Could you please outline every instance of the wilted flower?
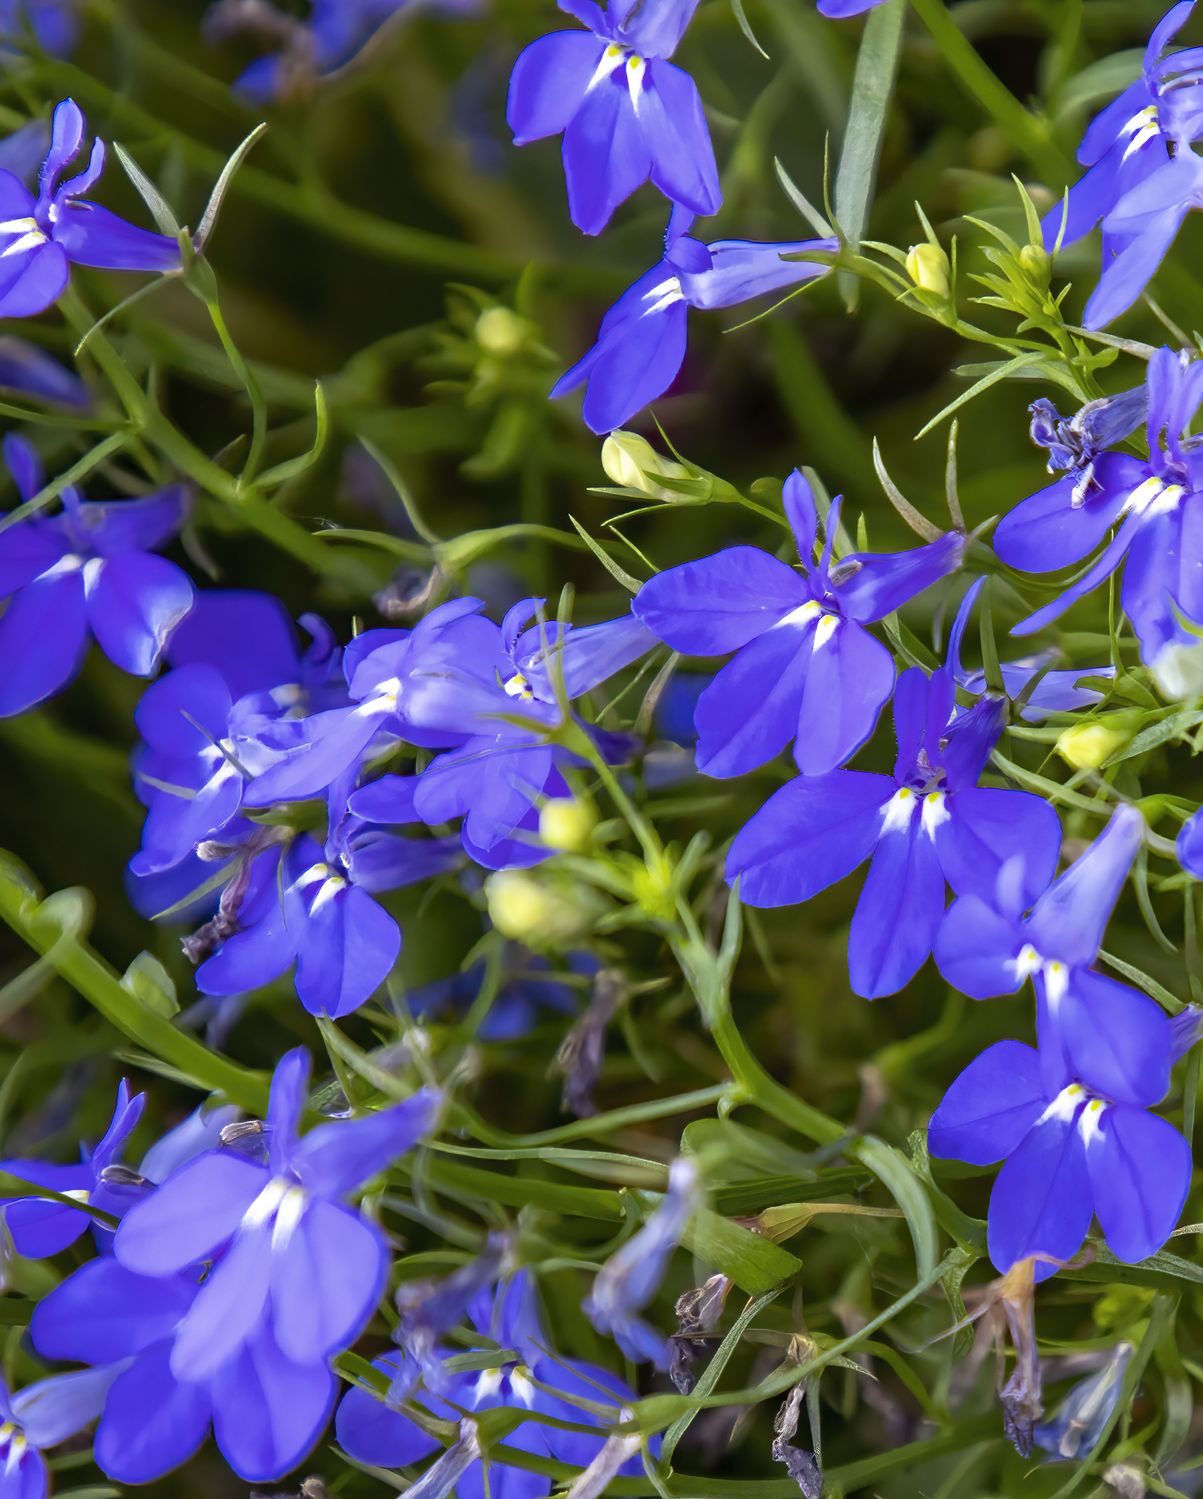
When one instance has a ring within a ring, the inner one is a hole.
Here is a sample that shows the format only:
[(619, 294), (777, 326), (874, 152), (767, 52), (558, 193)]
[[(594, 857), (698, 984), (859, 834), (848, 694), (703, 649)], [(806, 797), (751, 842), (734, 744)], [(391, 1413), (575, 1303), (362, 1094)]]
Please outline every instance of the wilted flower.
[(644, 1225), (601, 1267), (583, 1309), (600, 1332), (612, 1336), (626, 1355), (636, 1362), (650, 1361), (663, 1370), (670, 1364), (670, 1347), (667, 1338), (638, 1315), (656, 1293), (675, 1248), (699, 1204), (699, 1178), (697, 1164), (689, 1157), (679, 1157), (671, 1165), (667, 1190), (661, 1204)]

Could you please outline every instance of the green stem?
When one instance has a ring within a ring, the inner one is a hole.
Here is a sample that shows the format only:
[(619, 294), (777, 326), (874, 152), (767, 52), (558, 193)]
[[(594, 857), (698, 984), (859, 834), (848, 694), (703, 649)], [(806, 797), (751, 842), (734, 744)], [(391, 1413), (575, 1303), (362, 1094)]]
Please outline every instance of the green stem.
[(982, 59), (957, 26), (942, 0), (911, 0), (912, 7), (926, 26), (943, 58), (964, 89), (986, 112), (1013, 143), (1052, 184), (1061, 184), (1072, 170), (1072, 165), (1051, 138), (1044, 123), (1031, 114), (1011, 93)]
[(175, 1027), (169, 1020), (144, 1007), (122, 984), (116, 974), (85, 942), (64, 927), (39, 916), (39, 908), (28, 892), (16, 883), (3, 878), (0, 882), (0, 918), (106, 1019), (130, 1039), (202, 1087), (221, 1093), (243, 1108), (262, 1117), (267, 1105), (268, 1084), (265, 1075), (247, 1069), (207, 1049), (200, 1041)]
[[(125, 409), (131, 425), (181, 473), (201, 489), (235, 509), (248, 525), (319, 575), (337, 576), (346, 586), (363, 592), (376, 586), (376, 574), (358, 560), (332, 550), (303, 527), (196, 447), (154, 404), (125, 365), (120, 354), (103, 331), (94, 331), (88, 342), (88, 350), (108, 380)], [(70, 324), (79, 336), (96, 326), (78, 295), (69, 288), (58, 304)], [(128, 434), (116, 434), (125, 442)]]
[(252, 483), (259, 469), (267, 436), (267, 409), (262, 389), (254, 371), (231, 336), (218, 300), (214, 297), (205, 305), (229, 362), (245, 391), (251, 408), (252, 420), (252, 434), (240, 481), (244, 487)]

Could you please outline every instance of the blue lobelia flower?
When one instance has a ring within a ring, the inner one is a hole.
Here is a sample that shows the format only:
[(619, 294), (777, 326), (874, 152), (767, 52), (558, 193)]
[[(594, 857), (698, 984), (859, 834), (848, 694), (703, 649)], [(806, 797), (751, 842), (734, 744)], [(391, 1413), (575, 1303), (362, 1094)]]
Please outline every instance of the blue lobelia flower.
[(658, 1291), (670, 1259), (700, 1203), (698, 1164), (690, 1157), (681, 1156), (672, 1162), (664, 1199), (645, 1224), (609, 1258), (598, 1273), (583, 1309), (598, 1330), (614, 1339), (625, 1355), (636, 1362), (651, 1362), (660, 1370), (668, 1369), (672, 1352), (666, 1336), (639, 1315)]
[(1183, 869), (1197, 879), (1203, 879), (1203, 806), (1187, 819), (1180, 831), (1176, 843), (1177, 856)]
[(510, 84), (507, 119), (518, 146), (563, 133), (563, 158), (571, 221), (587, 234), (600, 234), (619, 205), (649, 179), (671, 201), (697, 217), (717, 213), (722, 200), (714, 153), (694, 79), (669, 61), (693, 15), (698, 0), (662, 0), (656, 5), (610, 0), (605, 11), (592, 0), (559, 0), (560, 8), (579, 19), (590, 31), (560, 31), (540, 38), (525, 49), (516, 62)]
[[(143, 677), (154, 672), (169, 636), (191, 607), (194, 593), (186, 574), (175, 564), (152, 554), (176, 534), (187, 512), (187, 492), (178, 486), (141, 499), (85, 503), (74, 488), (63, 490), (61, 514), (35, 514), (0, 533), (0, 597), (9, 599), (0, 620), (0, 655), (6, 663), (0, 682), (0, 717), (18, 714), (62, 689), (79, 670), (90, 635), (117, 667)], [(23, 500), (31, 499), (45, 483), (40, 459), (26, 442), (10, 434), (3, 442), (3, 456)]]
[(819, 775), (841, 766), (870, 737), (893, 688), (895, 675), (892, 654), (863, 627), (888, 615), (959, 565), (965, 541), (953, 532), (924, 547), (897, 554), (851, 554), (832, 564), (832, 544), (838, 524), (840, 500), (832, 502), (821, 559), (813, 561), (818, 517), (809, 483), (796, 470), (785, 483), (783, 501), (796, 543), (801, 572), (756, 547), (740, 546), (661, 572), (644, 584), (632, 605), (639, 618), (672, 649), (692, 655), (736, 654), (699, 696), (695, 712), (698, 768), (713, 777), (744, 775), (769, 761), (793, 740), (796, 763), (806, 775)]
[(140, 851), (130, 863), (136, 877), (157, 875), (182, 863), (199, 845), (220, 835), (227, 844), (244, 841), (254, 829), (238, 817), (247, 783), (308, 741), (304, 718), (347, 702), (338, 651), (328, 627), (312, 614), (301, 618), (314, 639), (304, 654), (298, 651), (292, 625), (279, 602), (266, 595), (233, 590), (200, 594), (193, 611), (170, 642), (169, 656), (182, 663), (146, 690), (134, 715), (143, 741), (134, 758), (135, 789), (148, 810)]
[(0, 42), (23, 42), (31, 32), (40, 48), (52, 56), (65, 57), (74, 49), (78, 36), (78, 0), (0, 0)]
[(48, 405), (84, 411), (90, 409), (92, 402), (90, 391), (84, 381), (35, 344), (11, 335), (2, 335), (0, 339), (0, 387), (30, 396)]
[(1193, 639), (1177, 621), (1175, 609), (1191, 620), (1203, 620), (1203, 539), (1198, 520), (1199, 457), (1187, 429), (1203, 397), (1203, 362), (1162, 347), (1148, 363), (1148, 459), (1109, 451), (1091, 459), (1087, 470), (1075, 471), (1020, 503), (1000, 521), (993, 538), (994, 549), (1007, 565), (1035, 573), (1063, 568), (1084, 559), (1115, 526), (1115, 533), (1091, 565), (1053, 601), (1014, 627), (1012, 634), (1027, 635), (1045, 626), (1101, 584), (1123, 563), (1122, 606), (1140, 641), (1142, 659), (1149, 663), (1171, 642)]
[(1165, 1096), (1172, 1057), (1172, 1033), (1167, 1015), (1150, 997), (1093, 969), (1105, 929), (1144, 835), (1144, 820), (1135, 808), (1120, 807), (1099, 837), (1061, 876), (1034, 898), (1031, 874), (1044, 866), (1020, 845), (998, 875), (994, 890), (982, 884), (953, 903), (935, 941), (935, 958), (941, 974), (955, 987), (976, 1000), (1017, 992), (1029, 976), (1034, 982), (1042, 1025), (1042, 1053), (1058, 1077), (1063, 1069), (1120, 1102), (1144, 1103)]
[(732, 306), (773, 292), (782, 291), (825, 274), (830, 266), (818, 260), (786, 260), (781, 257), (810, 252), (834, 255), (840, 247), (835, 239), (770, 243), (734, 240), (715, 241), (708, 246), (682, 233), (674, 221), (667, 239), (665, 257), (631, 286), (603, 317), (595, 346), (558, 380), (550, 395), (555, 399), (587, 383), (582, 416), (591, 430), (600, 435), (620, 427), (671, 387), (686, 353), (688, 308), (710, 310)]
[(176, 1328), (169, 1361), (176, 1379), (202, 1382), (218, 1372), (266, 1328), (286, 1358), (301, 1366), (326, 1359), (353, 1343), (370, 1320), (385, 1285), (390, 1255), (382, 1232), (346, 1204), (346, 1199), (414, 1146), (433, 1126), (441, 1100), (427, 1089), (398, 1105), (357, 1119), (322, 1124), (301, 1137), (298, 1127), (306, 1104), (310, 1062), (302, 1048), (287, 1053), (275, 1070), (266, 1125), (267, 1160), (258, 1162), (225, 1148), (199, 1155), (126, 1213), (113, 1245), (118, 1264), (139, 1276), (165, 1277), (169, 1282), (208, 1259), (216, 1263)]
[[(1039, 678), (1026, 696), (1020, 716), (1029, 723), (1041, 722), (1048, 713), (1072, 711), (1101, 701), (1103, 694), (1094, 688), (1077, 685), (1085, 678), (1109, 679), (1115, 677), (1115, 668), (1111, 665), (1068, 669), (1048, 669), (1059, 653), (1051, 650), (1000, 664), (999, 669), (1005, 694), (1013, 702), (1023, 696), (1034, 678)], [(974, 582), (964, 596), (950, 634), (947, 655), (949, 669), (958, 687), (978, 698), (988, 690), (984, 669), (965, 669), (961, 652), (964, 635), (973, 606), (986, 580), (981, 578)]]
[[(422, 659), (411, 671), (402, 692), (411, 729), (453, 743), (416, 778), (384, 776), (352, 794), (351, 811), (374, 822), (395, 823), (417, 816), (434, 826), (461, 817), (463, 848), (475, 862), (492, 869), (534, 863), (551, 852), (536, 839), (540, 800), (571, 795), (562, 771), (580, 763), (579, 758), (549, 740), (562, 718), (555, 694), (558, 681), (569, 698), (581, 696), (648, 651), (656, 637), (633, 615), (587, 627), (527, 626), (543, 601), (528, 598), (513, 606), (483, 651), (459, 651), (443, 664)], [(628, 752), (629, 740), (585, 726), (603, 752), (613, 759)]]
[[(1042, 1036), (1039, 1050), (1007, 1040), (988, 1048), (952, 1083), (930, 1123), (928, 1142), (932, 1155), (982, 1165), (1005, 1161), (991, 1193), (988, 1220), (988, 1249), (994, 1265), (1004, 1273), (1018, 1262), (1035, 1256), (1035, 1279), (1046, 1279), (1077, 1252), (1095, 1215), (1112, 1252), (1124, 1262), (1137, 1262), (1158, 1251), (1172, 1230), (1185, 1202), (1192, 1166), (1189, 1144), (1171, 1125), (1146, 1110), (1163, 1095), (1154, 1091), (1116, 1100), (1097, 1077), (1068, 1067), (1060, 1045), (1046, 1046)], [(1099, 1015), (1094, 1022), (1102, 1029), (1111, 1015)]]
[(192, 1377), (172, 1361), (177, 1338), (204, 1290), (197, 1269), (166, 1277), (134, 1274), (112, 1256), (101, 1256), (78, 1269), (36, 1305), (30, 1327), (34, 1345), (43, 1357), (95, 1365), (95, 1373), (111, 1380), (94, 1443), (94, 1460), (107, 1476), (122, 1484), (149, 1483), (189, 1460), (202, 1445), (212, 1424), (219, 1449), (237, 1474), (253, 1484), (279, 1479), (306, 1457), (327, 1424), (335, 1402), (337, 1381), (325, 1360), (297, 1363), (282, 1352), (266, 1323), (254, 1331), (213, 1376)]
[[(482, 1292), (469, 1313), (478, 1331), (505, 1352), (505, 1361), (477, 1372), (450, 1373), (436, 1395), (420, 1388), (414, 1399), (425, 1411), (444, 1420), (458, 1421), (460, 1411), (472, 1413), (501, 1407), (597, 1430), (569, 1430), (530, 1419), (505, 1436), (505, 1446), (582, 1469), (587, 1466), (604, 1446), (607, 1428), (636, 1397), (633, 1391), (611, 1373), (593, 1364), (548, 1353), (529, 1274), (521, 1271), (499, 1285), (494, 1296)], [(391, 1393), (382, 1399), (366, 1389), (352, 1388), (343, 1399), (335, 1422), (339, 1444), (357, 1462), (394, 1469), (418, 1462), (439, 1450), (439, 1443), (416, 1423)], [(552, 1491), (551, 1477), (477, 1456), (459, 1477), (456, 1490), (461, 1499), (484, 1499), (489, 1494), (507, 1499), (541, 1499)], [(374, 1367), (397, 1387), (413, 1388), (406, 1354), (397, 1352), (376, 1359)], [(637, 1457), (619, 1471), (632, 1475), (643, 1471)]]
[(1087, 402), (1070, 418), (1063, 418), (1048, 398), (1039, 398), (1029, 406), (1031, 441), (1048, 451), (1047, 470), (1051, 475), (1069, 471), (1072, 476), (1071, 497), (1080, 505), (1086, 502), (1094, 487), (1093, 464), (1106, 450), (1125, 439), (1148, 421), (1148, 385), (1143, 384), (1116, 394)]
[(462, 858), (455, 839), (410, 839), (388, 832), (352, 814), (335, 815), (324, 849), (304, 834), (283, 851), (277, 845), (254, 855), (236, 911), (231, 916), (235, 928), (200, 966), (195, 980), (202, 993), (221, 996), (239, 994), (267, 984), (295, 966), (296, 993), (309, 1012), (339, 1018), (362, 1006), (389, 976), (401, 949), (401, 928), (374, 896), (425, 880), (454, 866)]
[(275, 765), (257, 776), (244, 794), (244, 805), (255, 808), (318, 796), (366, 760), (403, 742), (434, 749), (460, 743), (463, 736), (456, 731), (433, 732), (412, 722), (409, 713), (409, 685), (416, 672), (434, 673), (468, 660), (484, 674), (502, 671), (507, 664), (496, 624), (482, 617), (483, 601), (465, 597), (432, 609), (412, 630), (383, 628), (362, 632), (341, 654), (349, 706), (318, 711), (304, 720), (295, 744)]
[(865, 13), (881, 4), (884, 0), (818, 0), (817, 8), (820, 14), (827, 18), (842, 19), (854, 17)]
[[(449, 1011), (458, 1018), (471, 1008), (491, 980), (496, 986), (487, 1012), (475, 1034), (480, 1040), (507, 1041), (527, 1035), (547, 1015), (575, 1018), (581, 1009), (577, 990), (561, 979), (544, 956), (530, 952), (518, 943), (506, 943), (502, 953), (499, 976), (492, 977), (489, 962), (482, 958), (461, 972), (406, 992), (406, 1005), (415, 1018), (434, 1019)], [(597, 972), (597, 960), (586, 952), (568, 953), (566, 967), (581, 976)]]
[(161, 272), (177, 270), (182, 262), (177, 240), (139, 228), (83, 197), (99, 180), (105, 164), (105, 144), (94, 141), (87, 168), (79, 175), (62, 182), (63, 173), (82, 150), (86, 127), (84, 116), (72, 99), (62, 101), (54, 111), (50, 149), (42, 165), (36, 199), (14, 174), (0, 170), (0, 317), (23, 317), (40, 313), (56, 301), (68, 284), (71, 263), (104, 269)]
[[(121, 1199), (108, 1189), (103, 1179), (106, 1169), (116, 1161), (122, 1148), (141, 1117), (146, 1095), (132, 1096), (124, 1079), (119, 1085), (115, 1110), (106, 1133), (91, 1152), (83, 1151), (81, 1162), (67, 1166), (33, 1159), (9, 1159), (0, 1161), (0, 1171), (110, 1213), (120, 1213)], [(54, 1255), (76, 1241), (92, 1225), (101, 1239), (111, 1238), (111, 1233), (87, 1212), (55, 1199), (0, 1197), (0, 1210), (16, 1251), (27, 1258), (42, 1258)]]
[(1103, 1366), (1074, 1385), (1053, 1414), (1034, 1428), (1033, 1435), (1035, 1444), (1051, 1454), (1054, 1459), (1075, 1459), (1091, 1451), (1109, 1424), (1123, 1393), (1125, 1374), (1136, 1348), (1131, 1343), (1121, 1342), (1112, 1349)]
[(0, 1381), (0, 1499), (45, 1499), (50, 1487), (50, 1477), (43, 1452), (77, 1434), (98, 1418), (117, 1370), (113, 1369), (94, 1369), (53, 1376), (26, 1387), (12, 1396)]
[(1175, 148), (1196, 138), (1203, 130), (1202, 49), (1194, 48), (1165, 55), (1168, 44), (1187, 21), (1194, 8), (1194, 0), (1174, 5), (1155, 27), (1146, 48), (1141, 75), (1091, 121), (1079, 146), (1078, 161), (1088, 169), (1044, 218), (1042, 226), (1046, 247), (1074, 244), (1102, 221), (1104, 225), (1104, 266), (1126, 247), (1126, 240), (1110, 229), (1110, 216), (1123, 198), (1173, 158)]
[(737, 835), (727, 856), (726, 875), (748, 905), (766, 907), (800, 903), (847, 876), (868, 858), (872, 862), (850, 927), (849, 960), (851, 986), (856, 993), (870, 999), (897, 992), (927, 959), (945, 916), (946, 884), (959, 894), (991, 890), (999, 873), (1015, 859), (1020, 890), (1031, 900), (1055, 871), (1061, 830), (1054, 810), (1038, 796), (1007, 788), (978, 787), (977, 781), (1003, 725), (1004, 706), (994, 698), (954, 715), (953, 681), (945, 669), (928, 678), (920, 668), (911, 668), (898, 681), (894, 706), (898, 753), (893, 776), (837, 769), (821, 776), (796, 778), (774, 794)]

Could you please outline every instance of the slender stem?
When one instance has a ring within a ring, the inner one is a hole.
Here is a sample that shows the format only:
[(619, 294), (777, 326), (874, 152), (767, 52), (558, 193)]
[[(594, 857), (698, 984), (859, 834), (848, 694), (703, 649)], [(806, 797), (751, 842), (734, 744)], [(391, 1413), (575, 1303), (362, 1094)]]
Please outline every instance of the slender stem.
[[(121, 356), (103, 331), (93, 331), (87, 349), (108, 379), (126, 411), (133, 428), (198, 487), (237, 510), (248, 525), (318, 574), (336, 576), (347, 586), (363, 592), (376, 586), (376, 574), (359, 560), (330, 549), (298, 523), (201, 451), (157, 408), (127, 368)], [(77, 294), (69, 288), (58, 303), (69, 323), (79, 335), (95, 325)]]
[(231, 336), (218, 300), (214, 298), (205, 304), (210, 317), (230, 364), (246, 393), (251, 408), (252, 420), (252, 433), (247, 455), (241, 474), (241, 485), (248, 485), (253, 481), (259, 469), (266, 440), (268, 415), (262, 388), (254, 371)]
[(1049, 182), (1056, 184), (1063, 182), (1072, 169), (1071, 164), (1051, 138), (1045, 125), (1022, 105), (983, 61), (961, 31), (941, 0), (911, 0), (912, 7), (925, 24), (943, 58), (968, 94), (974, 98)]
[(204, 1044), (141, 1004), (90, 946), (62, 924), (41, 915), (41, 909), (30, 894), (14, 881), (0, 877), (0, 918), (53, 968), (111, 1024), (149, 1052), (201, 1086), (217, 1091), (241, 1106), (262, 1116), (267, 1104), (267, 1077), (245, 1068), (209, 1050)]

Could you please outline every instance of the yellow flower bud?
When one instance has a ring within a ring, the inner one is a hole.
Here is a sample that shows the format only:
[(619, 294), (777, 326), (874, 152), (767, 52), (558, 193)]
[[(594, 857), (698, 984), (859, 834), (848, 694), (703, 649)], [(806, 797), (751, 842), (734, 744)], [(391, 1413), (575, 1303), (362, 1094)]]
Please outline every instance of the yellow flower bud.
[(490, 354), (504, 357), (514, 355), (521, 349), (527, 334), (527, 323), (510, 309), (503, 306), (494, 306), (481, 312), (475, 326), (475, 336), (480, 347)]
[(652, 497), (669, 501), (682, 498), (679, 493), (655, 482), (658, 477), (690, 478), (690, 470), (684, 465), (661, 456), (645, 438), (633, 433), (621, 430), (609, 434), (602, 446), (601, 464), (606, 474), (615, 484), (640, 491)]
[(1069, 727), (1057, 739), (1055, 749), (1064, 761), (1076, 770), (1097, 770), (1118, 750), (1124, 747), (1133, 737), (1134, 726), (1131, 716), (1123, 712), (1106, 715), (1095, 721)]
[(947, 298), (951, 292), (949, 259), (943, 249), (936, 245), (926, 242), (911, 247), (906, 258), (906, 269), (914, 284), (922, 290), (930, 292), (942, 298)]
[(550, 848), (570, 852), (579, 852), (587, 847), (597, 819), (591, 807), (573, 798), (553, 798), (544, 803), (540, 811), (539, 832), (542, 842)]
[(570, 940), (578, 935), (590, 917), (583, 905), (572, 902), (527, 872), (510, 870), (493, 873), (485, 882), (485, 891), (490, 919), (497, 930), (505, 937), (531, 945)]

